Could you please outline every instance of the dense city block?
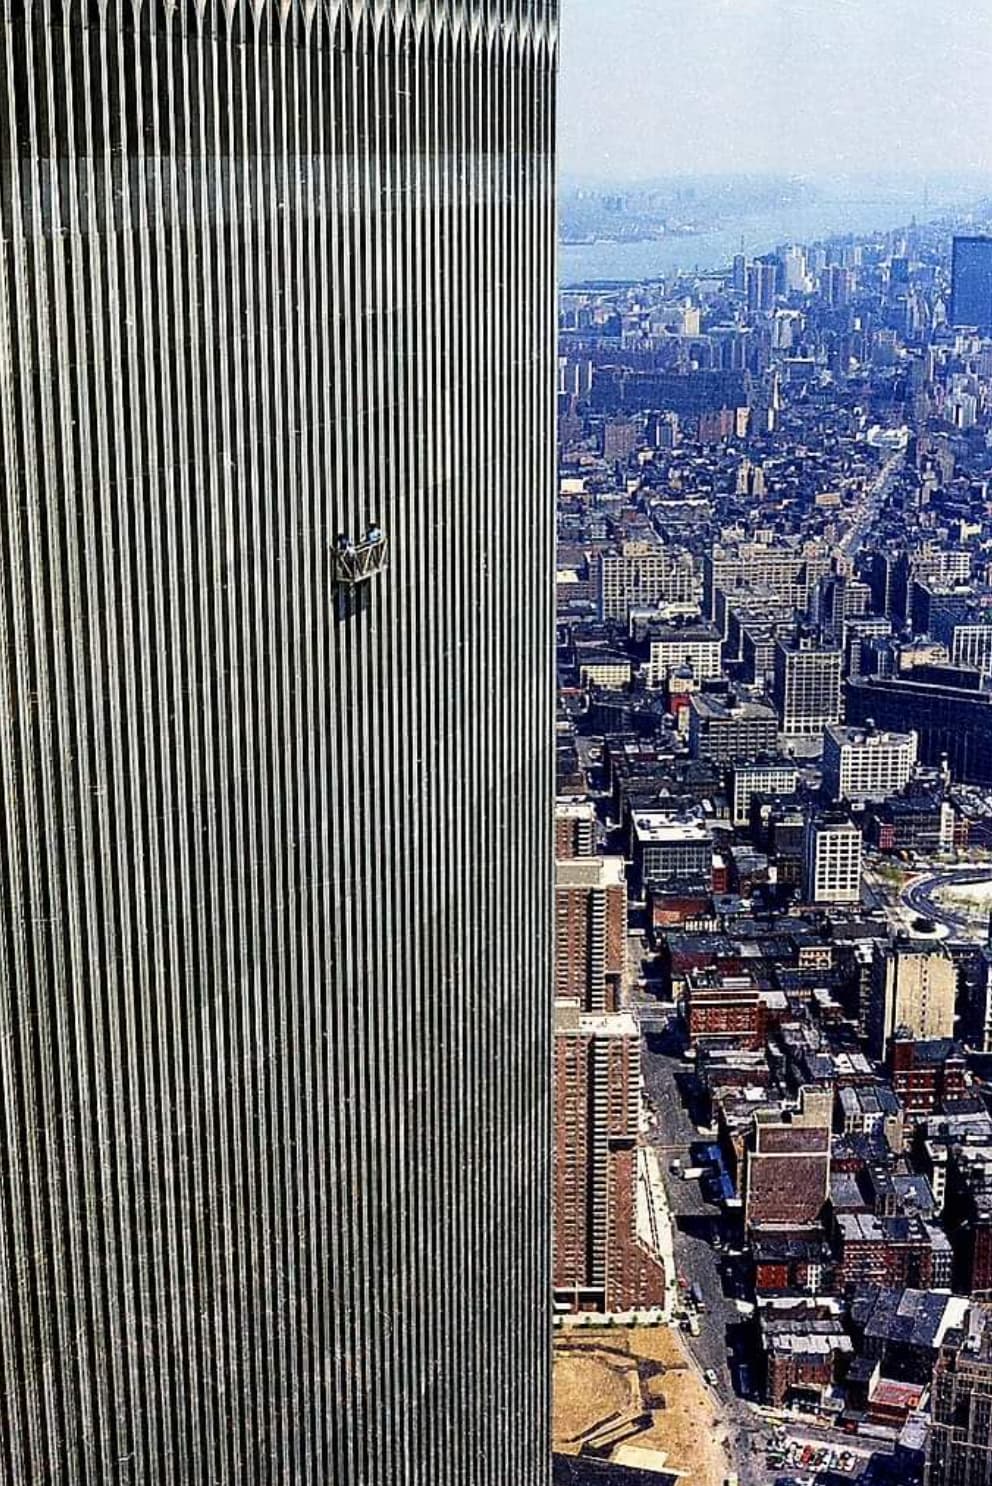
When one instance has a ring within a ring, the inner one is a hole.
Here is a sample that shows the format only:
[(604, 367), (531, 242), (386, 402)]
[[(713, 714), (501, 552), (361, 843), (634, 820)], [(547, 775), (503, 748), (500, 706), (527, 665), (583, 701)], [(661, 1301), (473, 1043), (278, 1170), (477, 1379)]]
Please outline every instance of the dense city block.
[[(652, 1357), (680, 1349), (726, 1449), (726, 1474), (758, 1483), (833, 1475), (905, 1482), (988, 1481), (992, 1367), (992, 517), (992, 235), (948, 221), (874, 236), (792, 245), (703, 276), (564, 289), (559, 309), (559, 406), (555, 1292), (560, 1359), (585, 1366), (609, 1328), (669, 1335)], [(713, 1476), (677, 1435), (678, 1408), (652, 1412), (647, 1383), (638, 1404), (565, 1443), (571, 1456)]]

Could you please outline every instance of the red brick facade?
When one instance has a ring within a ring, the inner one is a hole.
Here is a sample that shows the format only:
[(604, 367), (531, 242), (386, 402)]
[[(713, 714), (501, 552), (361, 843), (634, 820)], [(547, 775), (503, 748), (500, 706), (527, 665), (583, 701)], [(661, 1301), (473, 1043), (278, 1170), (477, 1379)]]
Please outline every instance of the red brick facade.
[(639, 1103), (639, 1038), (632, 1022), (630, 1036), (608, 1029), (618, 1018), (583, 1018), (574, 1028), (558, 1031), (555, 1042), (554, 1283), (557, 1299), (578, 1309), (614, 1312), (662, 1305), (666, 1292), (663, 1266), (638, 1241), (636, 1233), (637, 1168), (637, 1115)]
[(821, 1392), (830, 1387), (834, 1379), (835, 1364), (833, 1355), (828, 1353), (825, 1357), (783, 1356), (772, 1353), (767, 1356), (767, 1400), (772, 1406), (782, 1407), (793, 1389), (805, 1389)]
[(909, 1117), (924, 1117), (942, 1109), (949, 1103), (964, 1098), (967, 1091), (965, 1080), (966, 1065), (963, 1053), (954, 1043), (920, 1044), (909, 1039), (896, 1037), (890, 1046), (892, 1088)]
[(764, 1045), (767, 1030), (764, 1004), (759, 991), (750, 980), (742, 976), (715, 980), (690, 976), (685, 1008), (690, 1040), (694, 1043), (702, 1038), (728, 1039), (748, 1049), (758, 1049)]
[(618, 994), (626, 963), (627, 897), (621, 862), (614, 882), (611, 878), (613, 859), (585, 858), (559, 862), (555, 894), (556, 926), (555, 997), (559, 1000), (572, 1001), (585, 1011), (610, 1011), (616, 1009)]

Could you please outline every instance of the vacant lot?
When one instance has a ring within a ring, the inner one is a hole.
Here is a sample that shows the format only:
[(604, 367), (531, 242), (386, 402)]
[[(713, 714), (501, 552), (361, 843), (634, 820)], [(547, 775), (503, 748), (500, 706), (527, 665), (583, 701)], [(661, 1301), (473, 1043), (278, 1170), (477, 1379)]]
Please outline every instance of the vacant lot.
[(721, 1486), (729, 1466), (723, 1443), (727, 1437), (727, 1424), (720, 1404), (689, 1363), (680, 1335), (668, 1327), (623, 1330), (614, 1328), (584, 1333), (558, 1333), (555, 1362), (555, 1449), (567, 1453), (577, 1453), (591, 1432), (647, 1413), (652, 1424), (627, 1436), (624, 1443), (666, 1454), (668, 1467), (685, 1472), (696, 1486)]

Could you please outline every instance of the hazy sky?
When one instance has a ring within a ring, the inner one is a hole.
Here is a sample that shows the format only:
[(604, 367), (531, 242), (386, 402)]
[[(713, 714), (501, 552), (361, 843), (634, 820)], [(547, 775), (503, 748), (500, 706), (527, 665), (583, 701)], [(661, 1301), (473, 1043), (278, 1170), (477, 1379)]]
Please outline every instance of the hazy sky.
[(821, 176), (832, 170), (858, 172), (992, 170), (992, 0), (561, 0), (560, 141), (564, 174), (627, 179), (674, 172), (776, 171)]

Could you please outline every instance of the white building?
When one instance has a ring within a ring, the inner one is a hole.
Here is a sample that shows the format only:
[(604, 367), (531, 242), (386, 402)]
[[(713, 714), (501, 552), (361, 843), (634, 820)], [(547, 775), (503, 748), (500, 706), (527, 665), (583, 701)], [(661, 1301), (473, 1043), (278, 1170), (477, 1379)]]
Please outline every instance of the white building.
[(630, 684), (632, 671), (630, 662), (617, 659), (582, 663), (580, 667), (580, 682), (583, 687), (588, 688), (593, 686), (608, 690), (622, 690)]
[(690, 553), (648, 542), (627, 542), (619, 554), (604, 555), (599, 560), (600, 616), (605, 619), (613, 618), (626, 621), (632, 609), (656, 609), (666, 604), (697, 602), (700, 592), (700, 582), (695, 560)]
[(814, 817), (807, 825), (805, 846), (804, 885), (805, 899), (812, 904), (857, 904), (860, 900), (862, 865), (862, 837), (857, 828), (847, 818), (827, 819)]
[(779, 712), (783, 733), (788, 736), (819, 736), (826, 726), (839, 720), (841, 709), (842, 679), (842, 652), (838, 649), (821, 647), (805, 639), (796, 644), (779, 641), (776, 647), (773, 693)]
[(986, 675), (992, 674), (992, 624), (960, 624), (954, 626), (951, 647), (951, 660), (953, 665), (977, 669)]
[(720, 677), (722, 669), (722, 646), (720, 634), (711, 626), (696, 626), (674, 627), (659, 631), (651, 641), (648, 680), (650, 687), (661, 686), (678, 666), (689, 665), (696, 681)]
[(882, 800), (901, 792), (909, 781), (917, 760), (918, 737), (915, 731), (900, 733), (882, 731), (869, 724), (866, 728), (846, 727), (837, 724), (826, 727), (824, 737), (823, 772), (824, 785), (831, 799), (851, 801)]
[(743, 827), (749, 823), (752, 796), (756, 794), (791, 795), (796, 792), (799, 774), (796, 764), (791, 760), (772, 757), (736, 765), (733, 770), (732, 808), (734, 827)]

